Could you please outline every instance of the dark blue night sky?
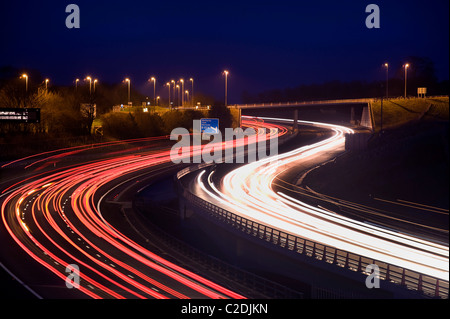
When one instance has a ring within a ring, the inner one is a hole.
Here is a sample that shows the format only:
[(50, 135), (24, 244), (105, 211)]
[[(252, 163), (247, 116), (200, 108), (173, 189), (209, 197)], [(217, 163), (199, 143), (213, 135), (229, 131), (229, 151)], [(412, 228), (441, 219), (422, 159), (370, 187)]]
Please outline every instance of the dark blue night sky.
[[(151, 91), (152, 85), (145, 80), (155, 75), (160, 91), (167, 80), (194, 77), (196, 89), (207, 94), (220, 95), (223, 90), (222, 70), (229, 69), (229, 103), (238, 102), (244, 89), (253, 93), (269, 89), (292, 87), (302, 84), (319, 83), (332, 80), (348, 81), (353, 80), (373, 81), (383, 78), (382, 64), (387, 61), (395, 68), (400, 69), (408, 56), (429, 57), (434, 61), (439, 80), (449, 79), (449, 0), (393, 1), (246, 1), (166, 1), (101, 1), (97, 0), (45, 1), (17, 1), (1, 1), (0, 8), (1, 43), (0, 66), (11, 65), (22, 70), (37, 69), (54, 83), (69, 85), (76, 78), (91, 75), (99, 78), (100, 82), (121, 82), (127, 75), (135, 86), (144, 92)], [(365, 27), (366, 5), (376, 3), (381, 10), (381, 29), (369, 29)], [(66, 6), (71, 3), (77, 4), (81, 12), (81, 29), (69, 29), (65, 27)]]

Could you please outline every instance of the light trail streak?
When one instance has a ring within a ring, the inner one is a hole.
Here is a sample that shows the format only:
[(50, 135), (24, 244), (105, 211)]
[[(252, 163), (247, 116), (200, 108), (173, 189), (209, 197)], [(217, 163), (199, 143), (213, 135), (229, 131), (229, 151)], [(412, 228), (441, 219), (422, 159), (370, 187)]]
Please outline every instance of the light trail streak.
[[(197, 182), (204, 194), (227, 208), (232, 212), (255, 221), (272, 227), (322, 244), (401, 267), (448, 281), (449, 280), (448, 247), (408, 235), (388, 230), (384, 228), (356, 221), (307, 204), (284, 194), (273, 192), (272, 184), (277, 176), (297, 163), (326, 157), (327, 152), (336, 152), (343, 149), (345, 144), (345, 133), (352, 133), (351, 129), (336, 125), (305, 121), (298, 121), (301, 123), (329, 129), (334, 133), (331, 137), (314, 144), (301, 147), (292, 151), (245, 165), (230, 172), (223, 178), (221, 188), (213, 184), (210, 174), (207, 179), (210, 190), (202, 181), (205, 171), (200, 172), (197, 178)], [(287, 119), (262, 118), (261, 119), (293, 122)]]
[[(245, 297), (202, 277), (167, 260), (140, 245), (111, 225), (104, 217), (106, 212), (100, 212), (100, 205), (95, 201), (118, 180), (144, 172), (158, 169), (159, 165), (170, 163), (170, 149), (166, 148), (149, 154), (131, 155), (123, 155), (39, 173), (14, 184), (2, 192), (1, 214), (4, 226), (16, 243), (32, 258), (63, 280), (66, 280), (65, 265), (76, 264), (80, 266), (82, 282), (79, 290), (93, 298), (189, 298), (193, 296), (199, 298), (241, 298)], [(256, 120), (244, 121), (243, 125), (255, 128), (257, 134), (248, 138), (220, 143), (224, 148), (262, 141), (257, 135), (264, 135), (267, 139), (287, 132), (282, 126), (266, 124)], [(31, 156), (22, 160), (35, 160), (28, 167), (52, 159), (64, 157), (93, 148), (89, 146), (85, 148), (69, 148), (56, 155), (52, 152), (40, 154), (47, 157)], [(202, 151), (202, 147), (191, 150), (191, 156)], [(110, 145), (107, 142), (93, 146), (98, 148)], [(270, 127), (269, 134), (260, 129), (264, 127)], [(20, 162), (20, 159), (2, 166)]]

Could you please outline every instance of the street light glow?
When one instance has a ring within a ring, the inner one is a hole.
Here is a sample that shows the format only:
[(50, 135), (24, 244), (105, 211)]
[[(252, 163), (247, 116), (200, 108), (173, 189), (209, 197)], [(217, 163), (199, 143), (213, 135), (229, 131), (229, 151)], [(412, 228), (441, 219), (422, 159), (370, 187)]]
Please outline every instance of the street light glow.
[(153, 97), (154, 101), (154, 104), (156, 104), (156, 79), (155, 77), (151, 77), (150, 80), (151, 81), (153, 81), (154, 87), (154, 93)]
[(92, 78), (90, 76), (87, 76), (85, 80), (89, 80), (89, 92), (91, 96), (91, 92)]
[(125, 78), (125, 80), (123, 81), (128, 82), (128, 103), (130, 103), (130, 84), (131, 82), (129, 78)]
[(225, 106), (227, 106), (227, 78), (229, 73), (226, 69), (224, 72), (225, 78)]
[(24, 73), (22, 76), (22, 78), (25, 78), (26, 86), (26, 92), (28, 92), (28, 75)]
[[(184, 92), (184, 80), (182, 77), (179, 81), (181, 82), (182, 86), (182, 92)], [(184, 94), (182, 94), (181, 102), (181, 106), (184, 107)]]
[(388, 90), (389, 74), (388, 76), (389, 69), (389, 65), (390, 64), (386, 63), (384, 65), (386, 68), (386, 98), (388, 98), (389, 94), (388, 95)]
[(191, 78), (188, 80), (191, 81), (192, 85), (192, 89), (191, 96), (192, 106), (194, 103), (194, 80), (195, 79)]
[(409, 63), (407, 63), (404, 65), (405, 71), (405, 84), (404, 93), (404, 97), (406, 100), (407, 92), (407, 70), (409, 67), (410, 66)]

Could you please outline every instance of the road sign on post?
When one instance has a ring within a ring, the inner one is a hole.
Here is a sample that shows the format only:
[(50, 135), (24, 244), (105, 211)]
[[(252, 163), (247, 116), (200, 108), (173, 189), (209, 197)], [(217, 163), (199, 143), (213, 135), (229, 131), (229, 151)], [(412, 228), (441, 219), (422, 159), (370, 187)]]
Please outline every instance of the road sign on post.
[(0, 122), (7, 122), (30, 123), (40, 123), (40, 108), (0, 108)]
[(417, 89), (418, 97), (425, 97), (427, 93), (427, 88), (425, 87), (418, 87)]
[(215, 118), (202, 118), (201, 121), (201, 133), (212, 134), (218, 134), (219, 132), (219, 119)]

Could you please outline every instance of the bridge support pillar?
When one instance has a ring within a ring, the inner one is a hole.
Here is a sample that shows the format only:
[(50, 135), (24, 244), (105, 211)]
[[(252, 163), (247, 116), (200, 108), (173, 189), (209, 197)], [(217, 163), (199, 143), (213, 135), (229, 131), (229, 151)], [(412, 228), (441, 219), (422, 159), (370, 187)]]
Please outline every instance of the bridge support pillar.
[(295, 109), (294, 112), (294, 117), (293, 130), (294, 132), (298, 132), (298, 109)]
[(356, 124), (355, 117), (355, 107), (351, 107), (351, 114), (350, 123), (354, 125)]
[(239, 126), (240, 127), (242, 127), (242, 110), (240, 107), (238, 110)]

